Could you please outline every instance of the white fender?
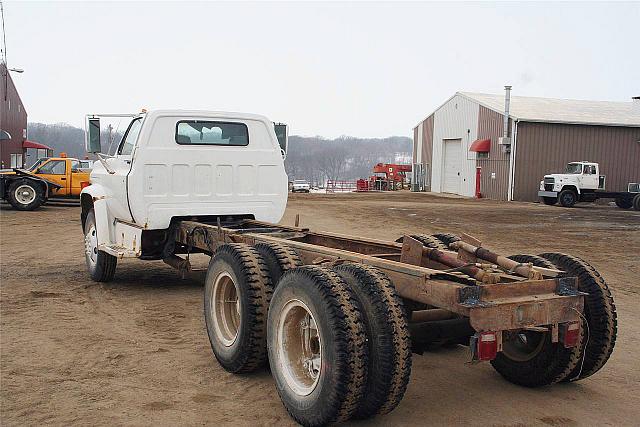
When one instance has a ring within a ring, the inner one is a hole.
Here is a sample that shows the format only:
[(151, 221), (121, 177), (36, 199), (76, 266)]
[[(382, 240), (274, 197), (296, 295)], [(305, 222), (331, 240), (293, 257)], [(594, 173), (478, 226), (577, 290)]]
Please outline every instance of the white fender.
[[(96, 221), (97, 240), (99, 245), (103, 244), (107, 245), (111, 243), (109, 223), (110, 224), (108, 208), (107, 206), (108, 190), (100, 184), (93, 184), (84, 188), (81, 192), (81, 201), (87, 196), (91, 197)], [(83, 214), (87, 215), (84, 211), (84, 204), (83, 207)]]

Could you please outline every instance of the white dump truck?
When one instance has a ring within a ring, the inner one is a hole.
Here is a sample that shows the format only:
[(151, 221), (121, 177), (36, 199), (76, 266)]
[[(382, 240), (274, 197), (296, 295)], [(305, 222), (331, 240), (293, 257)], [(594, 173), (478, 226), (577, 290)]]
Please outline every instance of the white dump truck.
[(289, 414), (302, 425), (319, 425), (386, 414), (400, 404), (411, 374), (412, 353), (443, 343), (469, 346), (471, 361), (488, 361), (507, 381), (530, 388), (588, 378), (603, 367), (614, 349), (617, 327), (615, 304), (604, 280), (594, 267), (579, 258), (559, 253), (497, 255), (472, 236), (410, 234), (388, 241), (334, 234), (278, 224), (287, 204), (288, 185), (283, 162), (287, 130), (259, 115), (202, 111), (154, 111), (134, 116), (114, 156), (101, 155), (100, 115), (87, 116), (87, 150), (99, 156), (90, 176), (91, 184), (82, 191), (81, 201), (86, 263), (92, 280), (103, 282), (114, 279), (118, 259), (162, 260), (185, 273), (190, 270), (189, 254), (202, 253), (211, 257), (204, 284), (204, 319), (213, 354), (222, 367), (232, 373), (253, 372), (268, 363), (279, 395)]
[(599, 163), (585, 161), (568, 163), (564, 173), (545, 175), (540, 184), (538, 195), (545, 204), (554, 205), (559, 202), (562, 207), (572, 207), (578, 202), (593, 202), (599, 199), (614, 199), (617, 206), (623, 209), (631, 209), (640, 210), (640, 185), (636, 183), (629, 183), (627, 192), (617, 191), (605, 191), (606, 177), (600, 174)]

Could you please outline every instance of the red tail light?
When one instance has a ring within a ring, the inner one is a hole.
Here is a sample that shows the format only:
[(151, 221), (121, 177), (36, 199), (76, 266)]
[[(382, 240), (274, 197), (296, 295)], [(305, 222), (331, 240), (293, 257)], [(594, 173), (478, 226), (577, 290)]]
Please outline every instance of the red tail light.
[(483, 361), (487, 361), (492, 360), (496, 357), (498, 344), (497, 336), (495, 332), (483, 332), (479, 334), (477, 342), (477, 359)]
[(569, 322), (561, 325), (560, 330), (560, 337), (563, 344), (565, 348), (575, 347), (578, 344), (580, 336), (580, 322)]
[(91, 182), (89, 182), (84, 181), (80, 183), (80, 188), (83, 189), (91, 184), (89, 183)]

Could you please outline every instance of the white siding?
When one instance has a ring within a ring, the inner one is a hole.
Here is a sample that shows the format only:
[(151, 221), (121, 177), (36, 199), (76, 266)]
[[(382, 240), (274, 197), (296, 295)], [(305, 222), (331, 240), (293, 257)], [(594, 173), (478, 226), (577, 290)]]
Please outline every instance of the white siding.
[(475, 168), (476, 164), (475, 153), (468, 151), (470, 146), (477, 138), (479, 110), (479, 104), (457, 94), (435, 112), (434, 122), (432, 168), (432, 179), (431, 192), (442, 192), (443, 152), (443, 141), (447, 139), (461, 139), (462, 170), (461, 195), (473, 197), (475, 189)]

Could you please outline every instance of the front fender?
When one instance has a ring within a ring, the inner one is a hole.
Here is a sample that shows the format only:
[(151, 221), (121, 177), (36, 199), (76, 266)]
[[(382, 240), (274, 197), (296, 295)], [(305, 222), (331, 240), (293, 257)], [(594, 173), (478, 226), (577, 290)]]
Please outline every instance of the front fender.
[(110, 244), (109, 214), (107, 205), (108, 199), (108, 190), (100, 184), (93, 184), (84, 188), (81, 192), (80, 197), (82, 210), (81, 215), (82, 226), (84, 231), (85, 222), (90, 210), (93, 208), (96, 222), (97, 239), (98, 244)]

